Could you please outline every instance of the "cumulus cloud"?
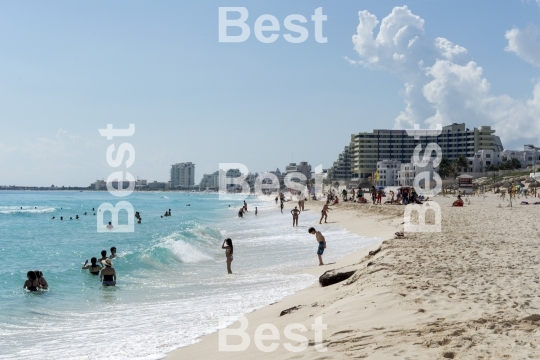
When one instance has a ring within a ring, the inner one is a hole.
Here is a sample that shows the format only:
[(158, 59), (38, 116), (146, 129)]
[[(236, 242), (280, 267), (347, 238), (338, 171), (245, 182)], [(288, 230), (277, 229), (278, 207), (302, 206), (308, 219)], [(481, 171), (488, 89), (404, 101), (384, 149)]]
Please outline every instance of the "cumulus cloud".
[(540, 35), (540, 28), (534, 25), (530, 25), (523, 29), (514, 28), (506, 32), (506, 38), (508, 41), (508, 45), (505, 49), (506, 51), (513, 52), (526, 61), (536, 66), (540, 66), (540, 43), (539, 39)]
[[(517, 100), (505, 95), (492, 94), (490, 84), (483, 75), (483, 70), (470, 56), (467, 49), (441, 37), (433, 39), (427, 37), (424, 30), (425, 21), (410, 11), (407, 6), (393, 8), (391, 13), (382, 20), (378, 29), (379, 22), (376, 16), (366, 11), (360, 11), (357, 32), (352, 38), (354, 48), (360, 57), (359, 63), (367, 68), (388, 71), (402, 79), (404, 86), (403, 95), (406, 106), (395, 119), (395, 128), (410, 128), (417, 123), (434, 127), (438, 124), (446, 125), (455, 122), (464, 122), (470, 127), (485, 125), (493, 125), (504, 141), (528, 138), (537, 138), (540, 134), (540, 83), (535, 86), (533, 93), (528, 100)], [(516, 35), (510, 31), (512, 39), (518, 39), (517, 48), (509, 46), (511, 50), (523, 57), (524, 38)], [(535, 33), (531, 31), (526, 38), (529, 42)], [(527, 57), (536, 56), (529, 50)], [(520, 49), (520, 54), (514, 49)]]

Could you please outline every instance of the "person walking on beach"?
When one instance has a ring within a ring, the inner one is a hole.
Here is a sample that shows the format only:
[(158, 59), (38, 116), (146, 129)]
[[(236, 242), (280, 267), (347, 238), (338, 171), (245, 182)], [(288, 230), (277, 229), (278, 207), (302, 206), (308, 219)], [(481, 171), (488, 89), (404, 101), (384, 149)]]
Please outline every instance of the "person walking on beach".
[(377, 191), (377, 204), (382, 204), (382, 190), (380, 189), (378, 190)]
[(318, 243), (318, 248), (317, 253), (319, 261), (319, 266), (325, 265), (324, 264), (322, 258), (322, 256), (326, 247), (326, 242), (324, 237), (321, 233), (321, 232), (314, 230), (316, 229), (312, 227), (310, 228), (309, 228), (308, 232), (313, 235), (314, 234)]
[(329, 208), (328, 201), (323, 207), (323, 209), (321, 211), (321, 218), (319, 223), (321, 224), (321, 223), (324, 217), (325, 223), (327, 223), (327, 219), (328, 211), (332, 209)]
[(232, 274), (231, 265), (231, 264), (233, 260), (233, 246), (232, 241), (230, 238), (226, 238), (228, 239), (225, 239), (222, 245), (222, 249), (225, 249), (227, 268), (228, 274)]
[(375, 186), (372, 186), (370, 190), (370, 194), (372, 199), (373, 204), (377, 203), (376, 202), (376, 191)]
[(100, 280), (104, 286), (114, 286), (116, 285), (116, 281), (117, 279), (115, 269), (111, 267), (113, 265), (111, 260), (110, 259), (106, 259), (103, 263), (106, 267), (101, 270), (100, 276)]
[(291, 209), (291, 213), (293, 217), (293, 227), (294, 227), (296, 223), (296, 226), (298, 226), (298, 220), (300, 212), (300, 209), (299, 211), (296, 205), (295, 207), (292, 211)]
[(87, 259), (82, 267), (82, 269), (88, 269), (91, 275), (99, 275), (99, 273), (102, 269), (102, 267), (101, 266), (97, 264), (97, 259), (94, 257), (92, 257), (91, 260), (91, 265), (88, 265), (88, 259)]

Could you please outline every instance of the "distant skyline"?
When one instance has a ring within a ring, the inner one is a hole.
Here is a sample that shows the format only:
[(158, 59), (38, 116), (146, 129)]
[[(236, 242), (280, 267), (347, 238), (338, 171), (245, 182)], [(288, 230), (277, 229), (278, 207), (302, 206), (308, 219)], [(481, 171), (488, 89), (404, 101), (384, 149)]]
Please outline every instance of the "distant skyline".
[[(136, 126), (136, 132), (129, 140), (136, 152), (136, 161), (129, 171), (136, 177), (150, 181), (168, 181), (171, 164), (190, 161), (196, 164), (196, 184), (204, 174), (216, 171), (220, 162), (244, 163), (252, 173), (285, 168), (290, 162), (308, 161), (312, 166), (330, 167), (354, 133), (384, 128), (403, 128), (419, 122), (424, 128), (437, 123), (464, 122), (470, 128), (486, 125), (494, 127), (507, 149), (522, 149), (524, 143), (540, 144), (540, 1), (511, 0), (506, 2), (421, 0), (400, 2), (370, 0), (343, 2), (298, 0), (294, 2), (241, 0), (235, 2), (210, 0), (202, 2), (148, 1), (40, 2), (4, 3), (0, 15), (0, 177), (0, 185), (47, 186), (85, 186), (125, 167), (109, 168), (104, 157), (110, 142), (100, 136), (98, 130), (111, 122), (116, 127)], [(292, 44), (281, 38), (271, 44), (262, 44), (253, 35), (244, 43), (218, 43), (218, 7), (245, 6), (249, 12), (248, 24), (252, 27), (258, 16), (270, 13), (281, 22), (290, 14), (301, 14), (309, 20), (319, 6), (328, 18), (322, 27), (327, 44), (315, 41), (312, 22), (304, 24), (311, 34), (304, 43)], [(122, 141), (119, 137), (114, 143), (118, 147)]]

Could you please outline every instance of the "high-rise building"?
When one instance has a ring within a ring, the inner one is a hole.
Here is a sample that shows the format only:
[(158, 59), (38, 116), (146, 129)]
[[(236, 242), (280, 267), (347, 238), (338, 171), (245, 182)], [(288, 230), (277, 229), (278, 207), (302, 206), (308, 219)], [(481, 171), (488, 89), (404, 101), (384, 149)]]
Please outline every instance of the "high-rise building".
[(307, 164), (309, 163), (304, 161), (298, 164), (294, 163), (290, 163), (286, 168), (286, 173), (296, 172), (300, 172), (306, 176), (306, 179), (310, 179), (311, 175), (311, 165)]
[(173, 189), (180, 188), (189, 188), (194, 185), (195, 169), (195, 164), (189, 162), (184, 163), (178, 163), (171, 166), (171, 172), (170, 170), (171, 178), (171, 186)]
[(417, 139), (408, 135), (407, 130), (375, 130), (351, 135), (351, 142), (328, 171), (330, 178), (339, 180), (360, 179), (367, 179), (375, 174), (377, 162), (387, 159), (397, 160), (403, 163), (408, 163), (417, 145), (422, 143), (422, 150), (430, 143), (437, 143), (441, 148), (444, 157), (452, 161), (460, 155), (470, 157), (480, 150), (492, 150), (496, 152), (502, 152), (503, 148), (500, 138), (496, 136), (490, 126), (483, 126), (469, 130), (464, 123), (454, 124), (443, 127), (441, 133), (436, 136), (422, 136)]
[(210, 189), (214, 190), (219, 188), (219, 171), (217, 171), (211, 174), (204, 174), (199, 186), (201, 191), (202, 190)]

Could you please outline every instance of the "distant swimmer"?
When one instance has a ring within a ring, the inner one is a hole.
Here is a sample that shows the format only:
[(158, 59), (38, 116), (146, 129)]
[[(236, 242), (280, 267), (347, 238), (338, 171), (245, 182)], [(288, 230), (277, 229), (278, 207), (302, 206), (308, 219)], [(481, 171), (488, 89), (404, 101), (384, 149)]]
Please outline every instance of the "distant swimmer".
[(102, 250), (101, 253), (101, 258), (97, 260), (101, 263), (107, 259), (106, 250)]
[(55, 218), (55, 216), (54, 216), (50, 219), (54, 220)]
[(24, 208), (20, 207), (21, 210)]
[(257, 216), (258, 212), (258, 210), (256, 206), (255, 208), (255, 216)]
[(91, 263), (92, 264), (88, 265), (88, 259), (87, 259), (82, 267), (82, 269), (88, 269), (91, 275), (98, 275), (102, 268), (100, 264), (99, 266), (97, 263), (97, 259), (94, 257), (92, 257), (91, 259)]
[(142, 219), (140, 216), (138, 219), (138, 224), (141, 224), (142, 223)]
[(84, 214), (86, 217), (87, 213), (87, 212), (85, 212)]
[(72, 216), (71, 218), (70, 216), (70, 220), (73, 220)]
[(247, 206), (247, 204), (245, 200), (244, 199), (244, 203), (243, 207), (245, 212), (247, 212), (248, 211)]
[(63, 217), (61, 215), (60, 220), (63, 220)]
[(110, 221), (106, 227), (108, 229), (113, 229), (113, 226), (111, 222)]
[(172, 216), (171, 213), (171, 209), (169, 209), (168, 212), (168, 216)]
[(322, 258), (322, 256), (326, 247), (326, 242), (324, 236), (318, 231), (317, 231), (312, 227), (307, 231), (311, 234), (312, 234), (316, 235), (316, 239), (318, 243), (318, 248), (317, 253), (319, 260), (319, 266), (324, 265)]
[(298, 220), (300, 212), (300, 209), (299, 211), (296, 205), (292, 211), (291, 209), (291, 213), (293, 217), (293, 227), (294, 227), (296, 223), (296, 226), (298, 226)]
[(37, 280), (37, 277), (34, 271), (28, 271), (27, 274), (27, 279), (22, 288), (30, 291), (37, 291), (39, 286), (39, 284)]
[(190, 204), (185, 205), (188, 206), (190, 206)]
[(92, 211), (95, 211), (95, 208), (92, 208)]
[(321, 223), (324, 217), (325, 223), (327, 223), (327, 219), (328, 213), (329, 210), (333, 210), (330, 208), (329, 209), (328, 201), (323, 207), (323, 209), (321, 211), (321, 218), (319, 223), (321, 224)]
[(116, 247), (112, 247), (110, 248), (111, 256), (110, 254), (109, 259), (112, 259), (116, 257)]
[(226, 238), (228, 239), (225, 239), (222, 245), (222, 249), (224, 249), (227, 251), (225, 252), (226, 256), (227, 268), (228, 274), (232, 274), (231, 265), (231, 264), (233, 260), (233, 246), (232, 241), (230, 238)]
[(75, 218), (78, 220), (79, 218), (79, 216), (77, 214)]
[(40, 288), (44, 290), (47, 290), (48, 288), (48, 284), (46, 280), (43, 276), (43, 273), (39, 270), (35, 270), (34, 272), (36, 275), (39, 287)]
[(97, 214), (93, 213), (93, 217), (94, 216)]
[(116, 279), (117, 281), (115, 270), (112, 266), (113, 265), (111, 259), (108, 259), (102, 262), (105, 266), (106, 267), (101, 270), (100, 276), (100, 280), (101, 280), (103, 285), (106, 286), (115, 286), (116, 284)]

